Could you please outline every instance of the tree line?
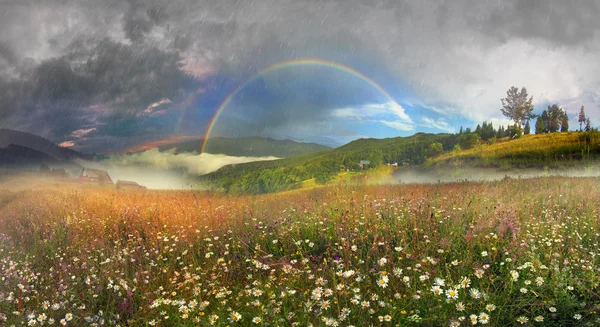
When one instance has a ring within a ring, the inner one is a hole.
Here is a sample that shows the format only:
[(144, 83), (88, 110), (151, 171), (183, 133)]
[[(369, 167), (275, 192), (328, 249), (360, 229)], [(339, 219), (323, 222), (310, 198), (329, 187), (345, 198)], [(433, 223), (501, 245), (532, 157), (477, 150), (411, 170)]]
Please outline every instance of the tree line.
[[(513, 121), (515, 126), (522, 130), (524, 134), (529, 134), (531, 131), (530, 121), (535, 118), (535, 133), (538, 134), (544, 133), (565, 132), (569, 131), (569, 116), (565, 110), (557, 104), (548, 105), (550, 106), (539, 115), (533, 113), (534, 108), (533, 103), (533, 96), (529, 96), (526, 87), (519, 89), (513, 85), (507, 92), (506, 97), (501, 99), (502, 106), (501, 110), (502, 114)], [(578, 115), (579, 131), (588, 131), (592, 130), (590, 119), (586, 117), (584, 105), (582, 106)]]

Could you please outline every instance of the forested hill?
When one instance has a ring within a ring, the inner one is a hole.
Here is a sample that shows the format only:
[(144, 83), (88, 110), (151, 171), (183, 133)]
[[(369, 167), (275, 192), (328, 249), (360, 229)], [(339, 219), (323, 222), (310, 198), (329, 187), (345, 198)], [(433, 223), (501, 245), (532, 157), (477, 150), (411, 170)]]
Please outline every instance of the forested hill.
[[(452, 149), (461, 136), (449, 134), (432, 134), (418, 133), (412, 136), (381, 139), (359, 139), (335, 149), (296, 156), (279, 160), (248, 163), (223, 167), (215, 172), (199, 177), (202, 182), (207, 183), (215, 188), (224, 190), (229, 192), (262, 193), (284, 190), (297, 183), (310, 179), (315, 178), (317, 183), (325, 183), (335, 177), (338, 172), (348, 170), (354, 171), (360, 169), (359, 164), (361, 160), (369, 160), (371, 168), (388, 163), (406, 163), (412, 165), (424, 163), (427, 157)], [(435, 153), (431, 153), (432, 144), (436, 144)]]
[(369, 161), (368, 169), (388, 164), (430, 167), (445, 167), (459, 165), (474, 167), (537, 167), (574, 165), (583, 160), (597, 160), (600, 156), (600, 133), (594, 130), (587, 132), (561, 132), (530, 135), (511, 134), (511, 129), (506, 130), (502, 128), (494, 133), (494, 128), (479, 128), (474, 132), (468, 131), (457, 134), (430, 134), (418, 133), (412, 136), (383, 139), (359, 139), (335, 149), (296, 156), (279, 160), (256, 162), (227, 166), (213, 173), (199, 177), (201, 183), (231, 193), (249, 193), (253, 194), (275, 192), (299, 186), (301, 182), (313, 179), (318, 184), (324, 184), (335, 178), (343, 171), (360, 171), (360, 161)]

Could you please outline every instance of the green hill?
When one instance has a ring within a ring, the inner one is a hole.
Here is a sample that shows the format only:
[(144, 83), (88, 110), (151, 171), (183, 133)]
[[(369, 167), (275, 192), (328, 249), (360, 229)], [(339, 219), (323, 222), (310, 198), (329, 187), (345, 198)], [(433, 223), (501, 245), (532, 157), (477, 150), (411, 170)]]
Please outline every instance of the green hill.
[(227, 192), (256, 194), (273, 192), (303, 187), (307, 185), (323, 184), (346, 176), (340, 172), (361, 172), (359, 162), (364, 159), (370, 162), (369, 167), (377, 167), (391, 163), (406, 164), (424, 169), (441, 168), (459, 165), (466, 167), (489, 167), (508, 168), (531, 167), (562, 167), (579, 163), (583, 160), (594, 160), (600, 158), (600, 132), (569, 132), (534, 135), (526, 135), (518, 139), (504, 138), (490, 144), (480, 140), (475, 133), (461, 134), (432, 134), (418, 133), (412, 136), (381, 139), (359, 139), (338, 148), (312, 153), (308, 153), (279, 160), (256, 162), (226, 166), (213, 173), (199, 177), (199, 182)]
[(477, 167), (517, 168), (534, 167), (561, 167), (575, 164), (583, 160), (597, 160), (600, 156), (600, 133), (594, 131), (590, 132), (567, 132), (529, 135), (525, 135), (517, 139), (486, 145), (475, 146), (469, 149), (445, 153), (429, 160), (428, 166), (432, 165), (441, 166), (459, 163), (464, 166)]
[(213, 173), (199, 177), (200, 182), (225, 191), (237, 193), (265, 193), (290, 189), (302, 182), (314, 178), (318, 184), (323, 184), (335, 178), (341, 170), (360, 171), (359, 161), (364, 160), (370, 161), (370, 166), (374, 167), (389, 163), (407, 163), (411, 165), (419, 165), (425, 163), (429, 147), (433, 143), (441, 143), (445, 149), (451, 149), (455, 138), (452, 134), (432, 134), (418, 133), (412, 136), (381, 139), (359, 139), (338, 148), (314, 153), (309, 153), (278, 160), (248, 163), (236, 165), (226, 166)]

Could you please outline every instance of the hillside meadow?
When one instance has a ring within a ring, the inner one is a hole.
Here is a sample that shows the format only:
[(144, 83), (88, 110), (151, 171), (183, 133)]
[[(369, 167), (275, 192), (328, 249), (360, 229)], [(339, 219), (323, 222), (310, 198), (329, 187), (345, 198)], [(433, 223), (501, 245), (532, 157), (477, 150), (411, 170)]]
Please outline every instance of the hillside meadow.
[(381, 186), (348, 185), (324, 187), (257, 196), (227, 196), (204, 192), (123, 190), (75, 185), (40, 185), (24, 190), (0, 190), (0, 326), (466, 326), (477, 325), (502, 326), (600, 326), (600, 178), (548, 177), (522, 180), (509, 178), (498, 182)]
[(547, 167), (561, 168), (586, 164), (596, 164), (600, 151), (600, 133), (594, 131), (590, 132), (568, 132), (526, 135), (516, 139), (504, 139), (492, 144), (476, 146), (465, 150), (448, 152), (428, 160), (426, 166), (443, 166), (448, 164), (481, 167), (515, 168), (534, 167), (538, 168)]

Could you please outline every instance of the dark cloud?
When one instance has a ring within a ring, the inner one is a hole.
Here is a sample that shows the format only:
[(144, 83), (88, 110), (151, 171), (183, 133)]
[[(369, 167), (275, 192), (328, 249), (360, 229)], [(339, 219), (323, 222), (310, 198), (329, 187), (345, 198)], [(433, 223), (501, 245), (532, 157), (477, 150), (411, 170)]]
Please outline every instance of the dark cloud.
[(75, 42), (69, 49), (64, 58), (68, 58), (79, 74), (84, 77), (92, 84), (89, 98), (102, 103), (110, 103), (118, 107), (128, 106), (128, 108), (138, 105), (140, 110), (149, 104), (164, 98), (175, 99), (182, 97), (184, 93), (197, 87), (198, 83), (181, 69), (181, 58), (178, 52), (169, 50), (161, 50), (154, 47), (138, 45), (131, 45), (115, 42), (109, 39), (98, 40), (86, 40)]
[(479, 15), (471, 19), (471, 24), (480, 28), (487, 34), (495, 36), (505, 41), (516, 36), (519, 36), (530, 39), (540, 38), (559, 45), (576, 45), (593, 39), (600, 26), (600, 22), (597, 18), (600, 13), (600, 3), (596, 1), (558, 1), (533, 0), (529, 1), (506, 2), (495, 5), (484, 7), (480, 5)]
[[(61, 56), (44, 60), (38, 64), (30, 62), (29, 74), (25, 69), (21, 77), (12, 79), (0, 78), (0, 115), (6, 119), (13, 117), (13, 121), (26, 122), (22, 127), (32, 131), (46, 131), (46, 137), (59, 138), (85, 125), (94, 123), (103, 125), (115, 123), (109, 130), (114, 134), (116, 129), (122, 128), (121, 134), (131, 134), (130, 121), (144, 118), (137, 118), (150, 104), (165, 99), (175, 102), (181, 101), (189, 92), (199, 88), (199, 82), (181, 70), (181, 58), (175, 50), (162, 50), (154, 47), (135, 44), (123, 44), (107, 38), (80, 38), (67, 47)], [(115, 121), (114, 115), (121, 117)]]
[(0, 43), (0, 60), (2, 60), (8, 64), (11, 65), (15, 65), (18, 61), (18, 57), (8, 45), (3, 43)]
[(164, 6), (157, 4), (149, 5), (137, 0), (127, 0), (130, 6), (123, 18), (123, 31), (128, 39), (135, 43), (139, 43), (143, 42), (146, 34), (150, 32), (155, 25), (160, 25), (166, 21), (168, 17)]
[[(202, 86), (205, 90), (186, 116), (200, 120), (184, 122), (201, 132), (216, 105), (239, 83), (263, 68), (277, 62), (302, 57), (314, 57), (337, 61), (354, 67), (379, 82), (402, 102), (410, 100), (434, 111), (477, 121), (499, 115), (499, 99), (510, 85), (527, 85), (537, 102), (569, 102), (569, 110), (599, 106), (600, 57), (600, 2), (584, 0), (563, 1), (473, 0), (439, 1), (369, 0), (223, 0), (142, 1), (138, 0), (24, 0), (0, 2), (0, 123), (4, 126), (28, 128), (31, 132), (41, 131), (61, 142), (74, 130), (99, 126), (87, 142), (98, 144), (114, 138), (151, 138), (150, 133), (166, 133), (175, 119), (166, 113), (161, 119), (145, 117), (144, 110), (153, 103), (168, 99), (173, 102), (166, 110), (182, 110), (182, 104)], [(247, 101), (235, 100), (233, 105), (246, 106), (246, 118), (260, 123), (230, 125), (239, 133), (270, 129), (270, 133), (284, 133), (294, 126), (306, 133), (319, 132), (333, 110), (342, 105), (359, 105), (372, 95), (361, 94), (362, 88), (331, 86), (332, 81), (323, 79), (311, 85), (286, 85), (281, 90), (268, 85), (262, 91), (249, 88), (245, 93)], [(310, 76), (298, 74), (289, 78), (310, 80)], [(38, 123), (26, 123), (26, 117), (37, 117)], [(224, 84), (210, 84), (219, 79), (231, 81)], [(404, 94), (410, 94), (414, 99), (403, 99)]]

